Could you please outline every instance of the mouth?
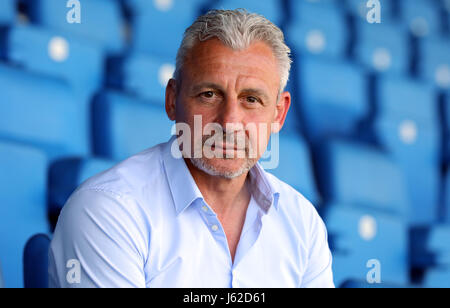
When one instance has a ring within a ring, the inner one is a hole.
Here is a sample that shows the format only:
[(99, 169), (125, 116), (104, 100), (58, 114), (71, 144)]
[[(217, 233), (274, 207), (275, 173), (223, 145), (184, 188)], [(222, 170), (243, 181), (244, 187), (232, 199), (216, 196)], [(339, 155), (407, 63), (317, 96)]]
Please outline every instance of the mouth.
[(219, 145), (214, 145), (210, 148), (213, 150), (217, 149), (225, 151), (245, 151), (245, 148), (240, 148), (236, 146), (230, 145), (225, 145), (225, 146), (222, 144), (217, 144)]

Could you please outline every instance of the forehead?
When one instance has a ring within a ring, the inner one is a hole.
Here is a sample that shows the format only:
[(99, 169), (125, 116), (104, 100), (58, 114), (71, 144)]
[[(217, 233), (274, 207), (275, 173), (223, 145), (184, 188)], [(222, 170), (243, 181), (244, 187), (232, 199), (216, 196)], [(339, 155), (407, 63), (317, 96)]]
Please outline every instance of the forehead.
[(263, 85), (268, 88), (274, 87), (278, 89), (280, 80), (278, 63), (270, 47), (264, 42), (259, 42), (252, 43), (246, 50), (235, 50), (225, 45), (219, 39), (213, 39), (197, 43), (188, 54), (185, 60), (183, 72), (191, 83), (210, 81), (221, 83), (227, 83), (231, 81), (246, 83), (253, 83)]

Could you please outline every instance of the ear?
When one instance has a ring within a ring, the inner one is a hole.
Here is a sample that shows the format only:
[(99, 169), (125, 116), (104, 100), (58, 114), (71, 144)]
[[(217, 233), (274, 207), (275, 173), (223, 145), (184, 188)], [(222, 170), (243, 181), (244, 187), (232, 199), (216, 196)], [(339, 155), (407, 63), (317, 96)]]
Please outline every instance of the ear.
[(166, 112), (168, 116), (171, 121), (175, 121), (176, 117), (176, 108), (177, 88), (177, 83), (175, 79), (170, 79), (168, 83), (166, 88), (165, 101), (165, 106)]
[(288, 110), (289, 110), (291, 103), (291, 96), (289, 92), (283, 92), (280, 96), (280, 97), (276, 106), (275, 116), (274, 119), (273, 124), (277, 124), (279, 125), (275, 125), (272, 129), (272, 133), (279, 133), (284, 124)]

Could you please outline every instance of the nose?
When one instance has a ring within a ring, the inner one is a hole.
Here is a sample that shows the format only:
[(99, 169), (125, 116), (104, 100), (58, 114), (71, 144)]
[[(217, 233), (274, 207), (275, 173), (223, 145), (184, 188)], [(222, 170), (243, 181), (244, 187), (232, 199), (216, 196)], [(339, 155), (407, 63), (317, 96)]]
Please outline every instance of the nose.
[(221, 109), (219, 110), (218, 121), (221, 126), (225, 129), (226, 129), (227, 125), (235, 124), (239, 124), (242, 123), (243, 119), (243, 112), (236, 97), (228, 97), (224, 102)]

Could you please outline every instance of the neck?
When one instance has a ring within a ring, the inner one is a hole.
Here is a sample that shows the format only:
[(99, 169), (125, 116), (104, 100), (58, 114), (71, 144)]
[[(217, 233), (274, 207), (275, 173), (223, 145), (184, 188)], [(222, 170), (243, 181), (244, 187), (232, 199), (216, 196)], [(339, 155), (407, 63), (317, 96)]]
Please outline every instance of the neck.
[(219, 216), (223, 216), (235, 210), (237, 210), (235, 205), (247, 206), (250, 200), (250, 191), (248, 185), (248, 172), (238, 177), (231, 179), (208, 174), (203, 171), (196, 168), (189, 159), (185, 159), (186, 164), (197, 185), (205, 200)]

